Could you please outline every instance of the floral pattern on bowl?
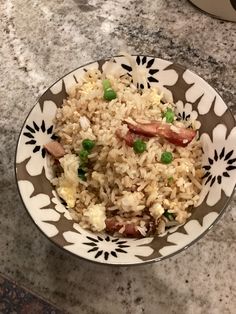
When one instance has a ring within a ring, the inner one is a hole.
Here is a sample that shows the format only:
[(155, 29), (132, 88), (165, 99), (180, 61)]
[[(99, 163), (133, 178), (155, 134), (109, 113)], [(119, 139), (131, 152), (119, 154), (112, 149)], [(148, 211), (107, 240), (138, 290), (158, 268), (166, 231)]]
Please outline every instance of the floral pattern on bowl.
[[(16, 154), (16, 177), (20, 195), (27, 210), (34, 222), (45, 235), (57, 245), (82, 258), (100, 263), (123, 265), (139, 264), (162, 260), (190, 246), (206, 233), (222, 215), (232, 195), (236, 181), (236, 132), (235, 121), (229, 109), (220, 96), (210, 85), (197, 75), (177, 64), (157, 58), (146, 56), (133, 56), (130, 64), (125, 57), (114, 57), (112, 62), (102, 60), (88, 64), (77, 69), (66, 75), (50, 87), (40, 98), (27, 117), (19, 137)], [(140, 81), (135, 82), (141, 90), (144, 86), (157, 86), (164, 92), (166, 100), (174, 101), (177, 105), (177, 115), (181, 118), (186, 120), (190, 118), (199, 121), (199, 133), (203, 146), (203, 167), (205, 171), (203, 186), (199, 203), (185, 225), (170, 229), (164, 235), (139, 239), (116, 238), (105, 234), (96, 234), (81, 228), (70, 216), (65, 206), (57, 195), (49, 180), (52, 175), (48, 158), (42, 146), (53, 138), (53, 120), (57, 107), (60, 107), (67, 96), (70, 88), (81, 79), (83, 75), (90, 67), (106, 72), (132, 75), (135, 70)]]

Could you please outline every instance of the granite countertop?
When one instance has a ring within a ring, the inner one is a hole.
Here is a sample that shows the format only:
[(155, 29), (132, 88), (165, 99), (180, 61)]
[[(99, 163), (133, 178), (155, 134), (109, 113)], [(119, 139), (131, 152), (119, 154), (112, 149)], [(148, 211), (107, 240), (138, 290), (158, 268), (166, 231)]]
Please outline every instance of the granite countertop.
[(0, 0), (0, 101), (1, 105), (0, 124), (1, 148), (0, 171), (0, 271), (53, 303), (61, 310), (71, 313), (125, 313), (196, 314), (200, 313), (223, 314), (234, 313), (236, 306), (236, 227), (236, 198), (235, 196), (220, 222), (203, 239), (186, 251), (160, 263), (136, 267), (112, 267), (96, 265), (77, 258), (59, 249), (46, 239), (35, 226), (24, 209), (17, 192), (14, 176), (14, 152), (19, 131), (28, 112), (45, 88), (67, 72), (88, 61), (117, 54), (121, 50), (127, 49), (132, 53), (153, 55), (180, 63), (199, 74), (218, 90), (236, 115), (236, 96), (235, 92), (236, 80), (236, 24), (220, 21), (203, 14), (185, 0), (148, 0), (142, 1), (112, 0), (34, 0)]

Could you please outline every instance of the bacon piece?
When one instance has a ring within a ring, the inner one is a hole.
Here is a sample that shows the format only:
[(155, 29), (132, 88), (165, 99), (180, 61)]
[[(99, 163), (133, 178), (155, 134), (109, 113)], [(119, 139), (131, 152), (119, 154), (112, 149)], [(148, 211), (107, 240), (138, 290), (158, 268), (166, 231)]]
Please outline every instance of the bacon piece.
[(171, 143), (176, 145), (179, 146), (185, 147), (186, 146), (192, 141), (196, 134), (196, 131), (192, 130), (193, 129), (188, 129), (181, 127), (176, 127), (171, 124), (155, 121), (151, 121), (153, 122), (142, 124), (138, 123), (134, 124), (128, 123), (126, 122), (130, 131), (135, 133), (138, 134), (151, 137), (155, 136), (159, 136), (164, 138)]
[(59, 142), (55, 141), (52, 141), (44, 145), (44, 147), (48, 152), (49, 153), (55, 158), (58, 159), (64, 156), (65, 155), (65, 151), (63, 147)]

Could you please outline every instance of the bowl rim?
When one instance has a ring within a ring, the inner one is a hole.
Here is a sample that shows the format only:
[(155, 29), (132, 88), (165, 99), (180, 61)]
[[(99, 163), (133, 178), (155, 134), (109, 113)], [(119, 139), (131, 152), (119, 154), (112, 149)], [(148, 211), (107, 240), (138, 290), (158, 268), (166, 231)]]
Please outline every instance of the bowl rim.
[[(38, 103), (41, 97), (46, 94), (46, 92), (65, 77), (74, 72), (80, 69), (97, 62), (97, 63), (111, 60), (112, 58), (116, 58), (123, 57), (123, 55), (117, 55), (108, 57), (88, 62), (73, 69), (62, 76), (54, 82), (41, 94), (37, 97), (36, 101), (28, 113), (24, 120), (19, 132), (16, 143), (14, 157), (14, 175), (18, 193), (20, 197), (22, 203), (26, 211), (33, 222), (40, 231), (48, 240), (62, 251), (66, 252), (75, 257), (91, 263), (106, 266), (116, 266), (121, 267), (136, 266), (140, 266), (160, 262), (167, 259), (172, 257), (184, 251), (200, 240), (202, 238), (217, 224), (225, 212), (228, 206), (232, 199), (235, 190), (236, 184), (234, 186), (233, 190), (231, 194), (220, 211), (218, 215), (206, 230), (188, 244), (172, 253), (149, 260), (141, 260), (137, 263), (109, 263), (93, 259), (88, 259), (69, 250), (65, 248), (58, 243), (53, 240), (49, 237), (44, 232), (36, 223), (30, 213), (22, 197), (18, 183), (19, 181), (17, 177), (17, 164), (16, 160), (17, 156), (19, 143), (25, 124), (29, 117), (31, 113)], [(180, 67), (186, 71), (187, 70), (191, 72), (199, 78), (206, 82), (222, 99), (224, 101), (219, 92), (210, 84), (206, 80), (196, 73), (190, 69), (174, 61), (165, 59), (150, 55), (136, 54), (132, 54), (131, 57), (144, 56), (150, 58), (159, 59), (163, 61), (167, 61)], [(231, 109), (225, 101), (227, 108), (232, 117), (234, 122), (234, 126), (236, 126), (236, 120), (233, 114)]]

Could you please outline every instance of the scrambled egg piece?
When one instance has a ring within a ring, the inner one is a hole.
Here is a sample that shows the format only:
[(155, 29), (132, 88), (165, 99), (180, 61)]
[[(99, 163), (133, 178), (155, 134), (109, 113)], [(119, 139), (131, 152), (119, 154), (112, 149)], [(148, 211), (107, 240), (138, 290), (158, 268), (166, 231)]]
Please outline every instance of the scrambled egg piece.
[(156, 89), (152, 88), (151, 87), (149, 96), (153, 105), (159, 105), (161, 100), (163, 96), (163, 93), (159, 94), (158, 93)]
[(140, 210), (139, 203), (142, 197), (142, 193), (140, 192), (127, 192), (117, 201), (117, 205), (124, 211), (122, 212), (138, 211)]
[(94, 205), (91, 205), (83, 211), (84, 216), (88, 218), (88, 221), (91, 225), (93, 230), (96, 231), (100, 231), (104, 230), (106, 226), (105, 221), (106, 217), (105, 212), (106, 209), (104, 205), (102, 204), (98, 204)]
[(78, 156), (77, 156), (73, 154), (66, 154), (64, 157), (59, 160), (64, 172), (59, 179), (57, 190), (58, 193), (61, 198), (63, 198), (69, 207), (72, 208), (75, 206), (76, 197), (76, 193), (77, 187), (79, 183), (78, 174), (78, 170), (79, 160)]
[(151, 215), (156, 219), (160, 218), (164, 212), (165, 211), (162, 205), (158, 203), (156, 203), (152, 205), (149, 210)]
[(85, 94), (89, 94), (89, 92), (91, 92), (94, 88), (96, 85), (96, 83), (94, 82), (88, 82), (84, 83), (81, 89), (81, 93)]

